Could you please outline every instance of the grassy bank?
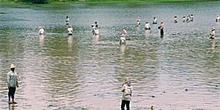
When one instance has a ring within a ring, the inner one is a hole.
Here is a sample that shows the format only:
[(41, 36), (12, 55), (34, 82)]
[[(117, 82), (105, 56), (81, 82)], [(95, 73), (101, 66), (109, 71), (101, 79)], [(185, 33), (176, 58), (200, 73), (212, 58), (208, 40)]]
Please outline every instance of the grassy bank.
[[(147, 2), (197, 2), (212, 1), (219, 1), (217, 0), (37, 0), (40, 1), (47, 1), (47, 3), (52, 4), (81, 4), (85, 3), (92, 4), (109, 3), (132, 3)], [(34, 0), (31, 0), (24, 2), (26, 0), (0, 0), (1, 5), (2, 4), (6, 4), (21, 3), (27, 4), (27, 3), (29, 4), (33, 2), (29, 2)]]
[(69, 4), (67, 3), (74, 4), (85, 3), (94, 4), (107, 3), (105, 4), (112, 3), (134, 3), (149, 2), (195, 2), (210, 1), (219, 1), (217, 0), (80, 0), (78, 1), (65, 1), (59, 2), (61, 1), (54, 1), (50, 3), (55, 4)]

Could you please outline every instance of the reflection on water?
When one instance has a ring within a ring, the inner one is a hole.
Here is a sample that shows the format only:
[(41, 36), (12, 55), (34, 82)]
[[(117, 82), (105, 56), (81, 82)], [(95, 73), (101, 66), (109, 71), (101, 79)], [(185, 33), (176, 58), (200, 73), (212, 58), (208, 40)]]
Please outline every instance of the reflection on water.
[(8, 105), (8, 107), (9, 109), (7, 110), (15, 110), (15, 105)]
[(44, 41), (44, 35), (39, 35), (39, 41), (40, 45), (43, 45)]
[(215, 49), (215, 41), (216, 40), (212, 39), (212, 47), (210, 48)]
[(94, 44), (98, 44), (99, 40), (99, 35), (93, 35), (93, 37), (92, 41)]
[(123, 55), (125, 52), (126, 46), (127, 45), (123, 44), (121, 45), (120, 46), (120, 51)]
[(139, 24), (137, 27), (136, 25), (137, 34), (139, 34), (141, 30), (141, 26)]
[[(1, 27), (0, 31), (0, 109), (7, 110), (58, 110), (116, 110), (120, 108), (121, 93), (120, 90), (124, 77), (131, 76), (134, 92), (132, 97), (131, 108), (135, 110), (144, 110), (148, 109), (152, 106), (157, 110), (195, 110), (199, 109), (210, 110), (220, 110), (220, 78), (219, 71), (220, 60), (219, 38), (211, 40), (207, 36), (210, 32), (210, 27), (215, 27), (219, 31), (219, 23), (213, 22), (219, 10), (220, 2), (212, 2), (166, 3), (102, 4), (50, 5), (0, 5), (0, 10), (6, 14), (0, 14)], [(9, 70), (10, 63), (16, 63), (20, 86), (17, 90), (16, 95), (17, 106), (8, 106), (7, 101), (7, 86), (5, 82), (6, 74)], [(136, 18), (138, 15), (143, 19), (151, 19), (156, 16), (159, 22), (163, 21), (165, 24), (164, 28), (165, 34), (161, 39), (157, 24), (151, 24), (151, 30), (149, 31), (144, 29), (144, 21), (140, 26), (136, 27)], [(184, 15), (193, 13), (195, 21), (187, 23), (179, 22), (173, 24), (173, 16), (180, 18)], [(66, 36), (66, 29), (65, 16), (69, 15), (70, 21), (74, 28), (73, 36)], [(123, 27), (126, 27), (128, 34), (126, 37), (126, 45), (119, 45), (119, 35)], [(91, 22), (98, 21), (101, 35), (93, 36), (91, 32)], [(42, 25), (47, 33), (39, 36), (35, 27)], [(216, 31), (217, 36), (220, 34)]]
[(69, 45), (72, 45), (73, 41), (73, 39), (72, 35), (69, 35), (68, 37), (68, 41), (67, 41)]
[(147, 38), (150, 34), (150, 30), (145, 30), (145, 35)]

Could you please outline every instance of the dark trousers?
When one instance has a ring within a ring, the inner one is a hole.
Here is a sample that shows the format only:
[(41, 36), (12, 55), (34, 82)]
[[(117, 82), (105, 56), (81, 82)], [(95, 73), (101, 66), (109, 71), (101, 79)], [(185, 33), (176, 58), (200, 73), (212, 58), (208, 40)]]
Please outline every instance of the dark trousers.
[(16, 90), (16, 87), (9, 87), (8, 97), (10, 98), (10, 96), (13, 100), (14, 99), (14, 95)]
[(126, 106), (127, 110), (130, 110), (130, 101), (122, 100), (121, 105), (121, 110), (125, 110), (125, 108), (124, 108), (126, 104)]
[(162, 27), (160, 30), (160, 35), (163, 36), (164, 35), (164, 31)]

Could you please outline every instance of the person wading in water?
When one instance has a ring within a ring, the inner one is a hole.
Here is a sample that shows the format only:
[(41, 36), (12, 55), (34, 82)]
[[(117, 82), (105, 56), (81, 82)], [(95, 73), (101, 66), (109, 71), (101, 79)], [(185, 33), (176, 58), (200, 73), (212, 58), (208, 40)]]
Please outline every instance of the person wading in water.
[(122, 86), (122, 90), (121, 91), (123, 92), (121, 106), (121, 110), (125, 110), (125, 108), (124, 108), (126, 104), (126, 106), (127, 110), (130, 110), (130, 104), (132, 93), (133, 88), (132, 87), (130, 80), (129, 76), (128, 78), (127, 76), (125, 79), (125, 82)]
[[(13, 64), (11, 64), (10, 69), (12, 71), (8, 72), (7, 77), (7, 82), (9, 91), (8, 92), (8, 103), (11, 104), (15, 104), (18, 102), (15, 102), (14, 98), (15, 90), (16, 92), (16, 87), (20, 87), (18, 86), (17, 73), (15, 71), (15, 67), (17, 67)], [(12, 102), (10, 102), (10, 98), (12, 98)]]

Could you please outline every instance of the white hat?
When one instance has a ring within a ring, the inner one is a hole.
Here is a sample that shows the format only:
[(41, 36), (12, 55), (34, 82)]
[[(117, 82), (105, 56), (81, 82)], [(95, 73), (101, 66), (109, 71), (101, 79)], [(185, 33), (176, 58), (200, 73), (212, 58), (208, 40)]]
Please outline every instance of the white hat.
[(10, 68), (15, 68), (16, 67), (13, 63), (12, 65), (11, 63)]

